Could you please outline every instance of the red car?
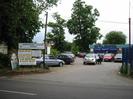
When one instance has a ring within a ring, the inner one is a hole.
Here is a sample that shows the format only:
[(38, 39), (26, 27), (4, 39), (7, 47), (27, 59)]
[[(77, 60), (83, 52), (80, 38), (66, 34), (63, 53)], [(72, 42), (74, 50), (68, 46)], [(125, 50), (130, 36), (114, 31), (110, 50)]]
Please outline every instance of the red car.
[(106, 54), (105, 54), (103, 58), (104, 61), (113, 61), (114, 59), (114, 55), (110, 53)]

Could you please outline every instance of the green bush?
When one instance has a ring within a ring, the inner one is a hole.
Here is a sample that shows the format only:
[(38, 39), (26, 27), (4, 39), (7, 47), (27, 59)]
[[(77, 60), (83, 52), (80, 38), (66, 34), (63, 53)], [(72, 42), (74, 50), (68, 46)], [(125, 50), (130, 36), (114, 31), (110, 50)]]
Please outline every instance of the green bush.
[(128, 71), (128, 64), (123, 64), (120, 69), (121, 74), (127, 75)]
[(57, 49), (51, 49), (51, 53), (50, 54), (54, 56), (55, 56), (60, 53)]
[(73, 45), (71, 51), (76, 55), (79, 51), (79, 47), (74, 44)]
[(9, 56), (4, 54), (0, 53), (0, 68), (7, 67), (11, 66), (10, 65), (10, 60)]

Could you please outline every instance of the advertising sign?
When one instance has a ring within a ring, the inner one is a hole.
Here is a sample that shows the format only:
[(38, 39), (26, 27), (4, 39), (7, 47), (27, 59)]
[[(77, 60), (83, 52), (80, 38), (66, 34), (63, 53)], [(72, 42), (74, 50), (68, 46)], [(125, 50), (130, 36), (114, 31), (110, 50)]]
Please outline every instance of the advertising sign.
[(41, 50), (32, 50), (32, 57), (41, 57), (42, 55), (42, 54)]
[(34, 58), (32, 58), (32, 50), (18, 50), (18, 55), (19, 61), (19, 65), (36, 65), (36, 62)]
[(117, 51), (117, 47), (114, 45), (110, 44), (106, 45), (108, 44), (104, 45), (95, 45), (94, 48), (94, 52), (97, 53), (116, 53)]

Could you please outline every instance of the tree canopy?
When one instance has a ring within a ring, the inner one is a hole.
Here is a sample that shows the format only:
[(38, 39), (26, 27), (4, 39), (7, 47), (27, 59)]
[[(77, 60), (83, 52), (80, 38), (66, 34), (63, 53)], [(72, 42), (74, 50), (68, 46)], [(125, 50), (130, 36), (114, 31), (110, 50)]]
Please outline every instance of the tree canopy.
[(74, 41), (77, 46), (78, 46), (81, 51), (88, 51), (89, 47), (89, 43), (90, 44), (96, 43), (97, 39), (100, 39), (102, 35), (99, 33), (100, 29), (99, 28), (95, 26), (95, 22), (97, 21), (99, 15), (100, 15), (97, 9), (93, 9), (93, 6), (89, 5), (86, 5), (85, 2), (84, 2), (80, 0), (76, 0), (73, 5), (71, 17), (72, 18), (68, 20), (67, 25), (68, 28), (70, 33), (76, 35), (75, 39)]
[(16, 49), (19, 42), (32, 42), (32, 40), (34, 36), (40, 29), (43, 25), (41, 21), (39, 20), (39, 16), (43, 10), (45, 10), (50, 7), (51, 7), (56, 4), (58, 0), (0, 0), (0, 42), (3, 42), (7, 44), (9, 49)]
[(126, 42), (126, 35), (122, 33), (124, 32), (119, 31), (112, 31), (108, 33), (107, 33), (104, 40), (103, 39), (103, 44), (125, 44)]
[(62, 18), (61, 17), (58, 13), (54, 13), (53, 17), (55, 21), (56, 22), (50, 22), (49, 21), (48, 26), (52, 28), (52, 31), (47, 34), (47, 38), (53, 41), (54, 42), (54, 46), (53, 47), (59, 51), (62, 52), (64, 51), (65, 42), (64, 38), (65, 40), (65, 35), (64, 37), (65, 31), (64, 30), (65, 24), (65, 20)]

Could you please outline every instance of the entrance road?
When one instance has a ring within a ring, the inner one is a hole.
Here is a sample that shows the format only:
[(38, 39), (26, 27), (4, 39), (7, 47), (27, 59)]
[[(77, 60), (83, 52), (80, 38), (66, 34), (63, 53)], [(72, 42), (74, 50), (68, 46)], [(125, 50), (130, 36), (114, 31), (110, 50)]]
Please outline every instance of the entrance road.
[(108, 62), (104, 62), (100, 65), (83, 65), (82, 60), (82, 58), (77, 58), (75, 61), (75, 63), (71, 65), (66, 65), (62, 68), (63, 67), (56, 67), (52, 68), (52, 70), (53, 72), (45, 74), (31, 75), (24, 75), (16, 77), (14, 78), (23, 79), (31, 79), (42, 80), (49, 81), (71, 83), (76, 83), (89, 84), (93, 84), (110, 85), (119, 85), (124, 86), (133, 85), (133, 81), (128, 78), (123, 77), (119, 75), (119, 69), (121, 65), (121, 63)]
[(82, 59), (79, 58), (78, 57), (73, 65), (65, 65), (64, 67), (60, 67), (52, 68), (52, 72), (50, 73), (45, 74), (27, 75), (16, 76), (11, 78), (0, 78), (0, 99), (51, 99), (113, 99), (133, 99), (133, 80), (128, 78), (123, 77), (119, 75), (118, 71), (121, 65), (121, 63), (106, 62), (102, 63), (102, 65), (83, 65), (82, 63)]

